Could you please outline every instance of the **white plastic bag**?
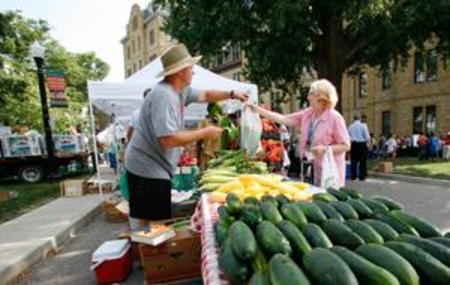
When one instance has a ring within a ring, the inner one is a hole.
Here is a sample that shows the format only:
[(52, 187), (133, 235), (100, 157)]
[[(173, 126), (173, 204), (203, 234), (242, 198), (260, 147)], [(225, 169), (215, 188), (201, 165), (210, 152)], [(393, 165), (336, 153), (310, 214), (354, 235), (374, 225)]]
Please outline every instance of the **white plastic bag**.
[(322, 162), (321, 184), (321, 188), (326, 189), (332, 187), (330, 188), (338, 189), (340, 188), (339, 183), (339, 176), (338, 172), (332, 151), (331, 147), (330, 146), (326, 146), (326, 148), (324, 156)]
[(240, 127), (241, 125), (241, 130), (240, 134), (241, 140), (241, 149), (244, 149), (249, 156), (254, 156), (259, 148), (262, 130), (262, 125), (261, 120), (259, 114), (255, 112), (248, 107), (244, 107), (242, 113)]

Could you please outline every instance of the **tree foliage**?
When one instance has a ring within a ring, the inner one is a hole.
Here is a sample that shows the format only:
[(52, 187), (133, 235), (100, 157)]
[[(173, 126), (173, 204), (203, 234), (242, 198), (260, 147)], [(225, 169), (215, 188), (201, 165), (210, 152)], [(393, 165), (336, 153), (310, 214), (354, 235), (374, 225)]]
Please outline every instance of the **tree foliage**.
[(42, 131), (42, 117), (39, 90), (38, 92), (35, 62), (30, 57), (30, 47), (36, 41), (40, 42), (46, 47), (45, 70), (60, 71), (65, 73), (67, 87), (66, 92), (69, 102), (69, 107), (64, 109), (51, 109), (50, 113), (55, 131), (60, 132), (68, 129), (69, 125), (86, 125), (87, 121), (82, 111), (87, 107), (87, 80), (102, 80), (109, 73), (109, 66), (96, 56), (95, 52), (77, 53), (72, 53), (68, 51), (55, 40), (50, 37), (48, 25), (44, 20), (38, 20), (26, 19), (18, 12), (9, 11), (0, 13), (0, 73), (0, 124), (12, 126), (22, 125)]
[(428, 39), (436, 39), (437, 50), (447, 56), (449, 51), (450, 0), (430, 0), (426, 1), (404, 0), (250, 0), (239, 1), (225, 0), (220, 1), (200, 0), (155, 0), (157, 4), (169, 10), (164, 30), (187, 45), (191, 50), (199, 52), (206, 56), (212, 56), (222, 47), (232, 43), (239, 43), (248, 58), (248, 64), (245, 68), (248, 78), (263, 89), (270, 89), (274, 86), (298, 94), (302, 74), (309, 70), (314, 69), (319, 77), (331, 80), (340, 91), (343, 74), (365, 65), (380, 67), (386, 67), (392, 60), (396, 61), (408, 57), (408, 52), (414, 45), (421, 50)]

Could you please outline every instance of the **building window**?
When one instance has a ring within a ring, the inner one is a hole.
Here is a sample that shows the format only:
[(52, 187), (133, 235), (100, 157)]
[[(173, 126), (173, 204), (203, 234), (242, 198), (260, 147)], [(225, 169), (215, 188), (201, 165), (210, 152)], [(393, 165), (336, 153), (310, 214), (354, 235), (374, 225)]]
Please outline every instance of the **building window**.
[(435, 50), (429, 50), (427, 53), (426, 80), (429, 81), (436, 81), (437, 75), (437, 54)]
[(133, 19), (132, 26), (133, 31), (137, 30), (138, 26), (138, 18), (136, 15)]
[(382, 89), (385, 90), (390, 89), (392, 85), (392, 73), (391, 68), (387, 68), (383, 71), (382, 76)]
[(127, 59), (130, 59), (131, 55), (131, 51), (129, 45), (127, 48)]
[(391, 133), (391, 115), (390, 111), (383, 111), (382, 114), (382, 134), (386, 136), (390, 135)]
[(414, 56), (414, 83), (421, 83), (425, 81), (425, 65), (423, 55), (421, 52), (416, 52)]
[(138, 47), (138, 50), (141, 50), (141, 39), (139, 36), (137, 39), (138, 45), (137, 43)]
[(139, 69), (143, 68), (142, 67), (142, 60), (139, 60)]
[(241, 78), (242, 72), (235, 72), (237, 73), (233, 73), (233, 80), (240, 81), (241, 81)]
[(413, 123), (413, 134), (417, 134), (423, 131), (423, 113), (422, 115), (423, 108), (421, 107), (414, 107), (413, 110), (413, 119), (412, 117)]
[(132, 72), (131, 68), (130, 67), (127, 71), (127, 77), (131, 76)]
[(232, 46), (232, 59), (233, 61), (241, 59), (240, 58), (240, 45), (238, 44)]
[(156, 54), (152, 54), (149, 59), (150, 62), (154, 60), (155, 58), (156, 60), (157, 55)]
[(359, 97), (366, 97), (367, 95), (367, 74), (363, 72), (359, 74)]
[(434, 105), (429, 105), (431, 106), (426, 106), (426, 131), (427, 133), (431, 132), (435, 132), (436, 128), (436, 117), (437, 119), (436, 112), (436, 106)]
[(137, 71), (137, 64), (135, 63), (133, 63), (133, 73)]
[(132, 40), (132, 52), (134, 55), (136, 51), (136, 47), (135, 40)]
[(155, 43), (155, 31), (153, 30), (152, 29), (149, 33), (149, 42), (150, 46), (153, 46)]

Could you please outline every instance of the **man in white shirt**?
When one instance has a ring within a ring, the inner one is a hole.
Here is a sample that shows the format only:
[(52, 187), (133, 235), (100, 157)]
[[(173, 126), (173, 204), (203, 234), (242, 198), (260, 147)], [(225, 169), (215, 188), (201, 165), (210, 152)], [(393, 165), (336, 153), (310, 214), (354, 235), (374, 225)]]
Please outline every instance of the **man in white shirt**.
[[(355, 116), (354, 121), (348, 128), (348, 130), (351, 142), (351, 179), (355, 180), (357, 176), (361, 180), (365, 180), (367, 176), (367, 161), (368, 145), (370, 141), (370, 136), (367, 125), (361, 121), (360, 116)], [(357, 173), (357, 168), (358, 166), (359, 173)]]

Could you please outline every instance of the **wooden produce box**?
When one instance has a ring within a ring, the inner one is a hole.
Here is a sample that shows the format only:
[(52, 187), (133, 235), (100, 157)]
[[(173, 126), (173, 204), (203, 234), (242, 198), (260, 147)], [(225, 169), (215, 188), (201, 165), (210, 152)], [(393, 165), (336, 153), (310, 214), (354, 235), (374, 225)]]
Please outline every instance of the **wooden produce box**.
[(194, 278), (201, 276), (201, 243), (199, 234), (193, 233), (186, 228), (176, 232), (176, 236), (169, 240), (155, 247), (150, 245), (140, 244), (139, 249), (140, 258), (143, 269), (145, 284), (156, 284), (173, 281)]
[(60, 186), (61, 196), (68, 197), (80, 197), (84, 195), (85, 193), (83, 186), (84, 181), (86, 180), (76, 179), (72, 179), (70, 180), (66, 180), (60, 183)]
[(378, 172), (387, 173), (392, 173), (393, 171), (393, 162), (379, 162), (378, 165)]
[(84, 192), (87, 194), (95, 194), (100, 193), (100, 189), (99, 188), (101, 184), (102, 192), (105, 193), (109, 193), (113, 192), (115, 187), (114, 188), (113, 182), (109, 181), (100, 181), (90, 180), (84, 182), (83, 185)]

